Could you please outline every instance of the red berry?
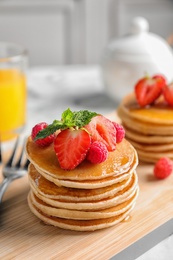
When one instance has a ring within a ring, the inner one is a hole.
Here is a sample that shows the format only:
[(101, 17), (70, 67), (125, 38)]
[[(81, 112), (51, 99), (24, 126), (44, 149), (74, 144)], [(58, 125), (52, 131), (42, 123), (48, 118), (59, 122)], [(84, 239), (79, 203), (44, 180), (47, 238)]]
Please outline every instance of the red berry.
[(87, 155), (87, 159), (92, 163), (96, 164), (104, 162), (107, 159), (108, 155), (108, 151), (106, 145), (104, 143), (97, 141), (96, 141), (92, 143), (89, 150)]
[(154, 167), (154, 173), (155, 177), (159, 179), (163, 179), (169, 176), (171, 173), (173, 169), (173, 163), (170, 159), (166, 157), (163, 157), (157, 161)]
[(125, 135), (125, 131), (122, 125), (119, 124), (115, 122), (113, 122), (113, 124), (116, 130), (116, 142), (119, 143), (124, 139)]
[(136, 83), (135, 88), (135, 93), (138, 104), (142, 107), (144, 107), (153, 103), (154, 103), (157, 98), (161, 95), (163, 87), (164, 87), (166, 83), (166, 78), (165, 80), (164, 76), (157, 74), (159, 75), (155, 75), (152, 77), (145, 77), (141, 79)]
[(173, 83), (169, 84), (171, 85), (165, 85), (163, 88), (163, 95), (165, 100), (169, 105), (173, 106)]
[(112, 151), (116, 149), (116, 130), (113, 124), (110, 120), (105, 117), (101, 115), (95, 117), (93, 117), (89, 124), (85, 126), (85, 127), (91, 135), (92, 142), (97, 141), (101, 142), (105, 144), (108, 150), (108, 151)]
[(166, 85), (167, 84), (167, 80), (164, 75), (160, 74), (157, 74), (155, 75), (151, 78), (159, 80), (161, 82), (162, 82), (163, 85)]
[(89, 149), (91, 144), (91, 138), (89, 134), (84, 130), (80, 129), (76, 130), (77, 129), (68, 129), (61, 131), (57, 136), (54, 142), (54, 149), (59, 162), (61, 168), (67, 170), (72, 170), (84, 160)]
[(45, 122), (43, 122), (36, 124), (32, 129), (31, 136), (32, 140), (37, 144), (40, 146), (44, 147), (49, 145), (54, 141), (55, 135), (53, 134), (42, 139), (39, 139), (35, 141), (34, 140), (39, 131), (40, 131), (47, 127), (49, 125)]

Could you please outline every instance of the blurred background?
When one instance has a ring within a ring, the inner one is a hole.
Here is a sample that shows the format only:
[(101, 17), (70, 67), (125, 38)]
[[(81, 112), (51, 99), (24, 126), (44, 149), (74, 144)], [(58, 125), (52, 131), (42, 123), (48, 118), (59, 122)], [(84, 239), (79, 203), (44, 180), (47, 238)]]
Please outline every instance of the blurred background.
[(142, 16), (146, 18), (150, 25), (150, 31), (161, 36), (172, 44), (173, 40), (173, 0), (0, 0), (0, 41), (10, 41), (20, 43), (28, 49), (29, 53), (29, 66), (76, 64), (96, 64), (100, 62), (100, 58), (104, 48), (112, 39), (119, 37), (125, 34), (128, 30), (129, 23), (134, 16)]

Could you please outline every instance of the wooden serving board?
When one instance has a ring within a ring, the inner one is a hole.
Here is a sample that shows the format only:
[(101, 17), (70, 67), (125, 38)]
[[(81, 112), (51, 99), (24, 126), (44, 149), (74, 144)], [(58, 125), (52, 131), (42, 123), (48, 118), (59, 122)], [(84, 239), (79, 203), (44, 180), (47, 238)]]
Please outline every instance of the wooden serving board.
[[(29, 188), (27, 176), (14, 181), (10, 186), (4, 196), (0, 214), (0, 259), (41, 259), (76, 260), (80, 259), (87, 260), (96, 259), (103, 260), (113, 258), (114, 259), (134, 259), (150, 247), (157, 243), (173, 232), (173, 174), (164, 180), (156, 180), (153, 175), (153, 165), (139, 165), (137, 169), (139, 180), (140, 191), (136, 206), (128, 220), (124, 221), (113, 227), (102, 230), (91, 232), (77, 232), (60, 229), (52, 226), (45, 225), (30, 212), (27, 203), (27, 196)], [(122, 256), (129, 255), (126, 258)], [(2, 178), (0, 173), (0, 180)]]

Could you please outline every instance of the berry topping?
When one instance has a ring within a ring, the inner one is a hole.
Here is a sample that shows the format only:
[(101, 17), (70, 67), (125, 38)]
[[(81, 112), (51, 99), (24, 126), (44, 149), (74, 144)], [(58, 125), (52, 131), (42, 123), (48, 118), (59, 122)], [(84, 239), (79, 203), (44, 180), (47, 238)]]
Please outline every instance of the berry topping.
[(92, 163), (96, 164), (104, 162), (107, 159), (108, 155), (108, 151), (106, 145), (104, 143), (97, 141), (96, 141), (92, 143), (89, 150), (87, 155), (87, 159)]
[(157, 161), (154, 167), (154, 173), (155, 177), (159, 179), (163, 179), (169, 176), (171, 173), (173, 169), (173, 163), (170, 159), (166, 157), (163, 157)]
[(54, 133), (58, 130), (63, 130), (74, 127), (81, 128), (88, 124), (93, 117), (97, 115), (97, 113), (88, 111), (89, 110), (81, 110), (76, 112), (72, 112), (69, 108), (63, 112), (61, 120), (54, 120), (52, 124), (51, 124), (47, 127), (38, 133), (35, 139), (35, 140), (49, 136), (49, 135)]
[(54, 150), (58, 159), (60, 167), (65, 170), (71, 170), (78, 166), (86, 157), (91, 163), (100, 163), (106, 160), (108, 155), (108, 151), (112, 151), (116, 149), (116, 140), (121, 141), (124, 136), (124, 132), (122, 127), (118, 125), (114, 126), (114, 123), (105, 117), (94, 112), (91, 112), (87, 110), (83, 110), (76, 112), (72, 112), (69, 108), (62, 113), (61, 120), (54, 120), (52, 124), (48, 125), (45, 123), (41, 123), (35, 126), (32, 131), (32, 139), (37, 143), (43, 146), (47, 145), (49, 140), (54, 140)]
[(166, 83), (166, 78), (165, 80), (164, 76), (157, 74), (159, 75), (154, 75), (153, 77), (149, 77), (147, 76), (141, 79), (136, 83), (135, 87), (135, 91), (136, 97), (138, 104), (142, 107), (144, 107), (151, 104), (155, 102), (157, 98), (161, 95), (163, 87), (164, 87)]
[(54, 149), (59, 162), (61, 168), (67, 170), (72, 170), (84, 160), (89, 149), (91, 144), (91, 138), (90, 136), (85, 130), (81, 129), (68, 129), (61, 131), (57, 136), (54, 142)]
[(163, 88), (163, 95), (165, 100), (169, 105), (173, 106), (173, 83), (169, 84), (171, 85), (165, 85)]
[(164, 75), (160, 74), (157, 74), (155, 75), (151, 78), (159, 80), (162, 85), (163, 83), (163, 86), (167, 84), (167, 81)]
[(94, 117), (93, 117), (90, 123), (86, 126), (85, 127), (91, 135), (92, 141), (97, 141), (101, 142), (105, 144), (108, 150), (108, 151), (112, 151), (116, 149), (116, 130), (113, 124), (110, 120), (105, 117), (101, 115), (99, 115)]
[(49, 145), (54, 141), (55, 135), (53, 134), (49, 135), (44, 138), (36, 140), (35, 139), (38, 133), (42, 130), (48, 127), (48, 124), (46, 122), (42, 122), (37, 124), (32, 128), (31, 136), (32, 140), (36, 142), (35, 143), (39, 145), (40, 146), (44, 147)]
[(125, 136), (125, 131), (122, 125), (119, 124), (115, 122), (113, 122), (113, 124), (116, 130), (116, 142), (119, 143), (122, 141)]

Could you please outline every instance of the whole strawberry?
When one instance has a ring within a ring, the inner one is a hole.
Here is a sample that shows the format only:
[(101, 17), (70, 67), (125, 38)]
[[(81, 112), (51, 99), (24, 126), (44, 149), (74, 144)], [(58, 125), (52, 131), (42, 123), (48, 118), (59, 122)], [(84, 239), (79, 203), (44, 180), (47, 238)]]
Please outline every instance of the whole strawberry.
[(172, 83), (168, 85), (165, 85), (163, 88), (163, 95), (166, 102), (171, 106), (173, 106), (173, 83)]
[(106, 145), (104, 143), (97, 141), (96, 141), (92, 143), (89, 150), (87, 155), (87, 159), (92, 163), (96, 164), (104, 162), (107, 159), (108, 155), (108, 151)]
[(164, 76), (158, 74), (151, 77), (148, 76), (144, 77), (137, 82), (135, 86), (135, 93), (138, 104), (142, 107), (144, 107), (151, 104), (155, 102), (156, 100), (161, 95), (163, 87), (166, 85), (166, 80)]
[(48, 127), (48, 124), (45, 122), (41, 122), (37, 124), (32, 128), (31, 136), (32, 140), (38, 145), (44, 147), (49, 145), (54, 141), (55, 135), (56, 134), (52, 134), (44, 138), (35, 140), (36, 137), (39, 132), (44, 129)]
[(156, 178), (161, 179), (167, 178), (172, 172), (173, 170), (173, 164), (172, 160), (166, 157), (163, 157), (159, 159), (156, 163), (154, 167), (154, 174)]

